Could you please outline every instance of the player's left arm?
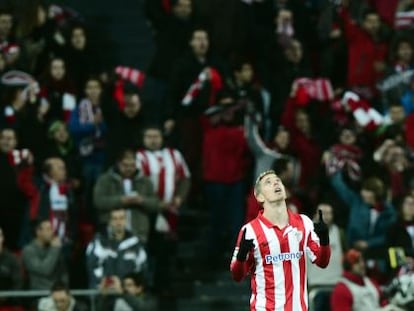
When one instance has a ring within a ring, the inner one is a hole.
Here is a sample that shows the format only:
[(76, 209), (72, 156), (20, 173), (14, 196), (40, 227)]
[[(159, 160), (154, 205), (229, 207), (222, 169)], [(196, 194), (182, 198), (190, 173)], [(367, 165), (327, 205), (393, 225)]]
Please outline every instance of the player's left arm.
[(253, 265), (254, 260), (253, 255), (254, 244), (253, 239), (246, 238), (246, 225), (240, 230), (236, 245), (230, 265), (230, 269), (233, 279), (238, 282), (242, 281), (248, 274), (251, 270)]
[(329, 243), (329, 230), (327, 226), (324, 222), (320, 211), (319, 213), (320, 221), (314, 225), (310, 219), (306, 216), (301, 215), (305, 224), (305, 227), (308, 232), (307, 239), (305, 243), (305, 250), (311, 261), (319, 267), (324, 268), (328, 265), (330, 258), (331, 251)]

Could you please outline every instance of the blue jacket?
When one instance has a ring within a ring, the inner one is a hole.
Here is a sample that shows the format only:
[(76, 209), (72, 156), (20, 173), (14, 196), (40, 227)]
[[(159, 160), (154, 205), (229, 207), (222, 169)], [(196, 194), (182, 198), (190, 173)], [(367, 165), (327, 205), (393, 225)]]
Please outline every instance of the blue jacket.
[(107, 129), (106, 123), (104, 122), (97, 126), (93, 123), (80, 123), (80, 117), (79, 104), (71, 114), (70, 119), (68, 124), (69, 130), (72, 135), (77, 146), (80, 154), (83, 160), (90, 160), (94, 162), (100, 162), (104, 160), (104, 152), (105, 136)]
[(360, 195), (351, 189), (344, 181), (341, 172), (338, 172), (331, 177), (331, 185), (344, 202), (349, 209), (349, 219), (347, 229), (347, 236), (349, 245), (353, 245), (357, 240), (365, 240), (368, 244), (368, 248), (375, 248), (385, 246), (386, 234), (390, 225), (394, 223), (396, 219), (396, 212), (393, 206), (385, 202), (384, 203), (384, 210), (379, 215), (372, 231), (370, 231), (370, 213), (371, 207), (365, 203)]

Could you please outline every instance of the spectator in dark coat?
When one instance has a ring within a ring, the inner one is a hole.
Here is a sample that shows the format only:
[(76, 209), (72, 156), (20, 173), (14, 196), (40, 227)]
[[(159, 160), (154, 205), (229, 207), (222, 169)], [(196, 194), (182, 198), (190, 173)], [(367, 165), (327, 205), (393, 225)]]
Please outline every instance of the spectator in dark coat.
[(411, 195), (404, 195), (398, 207), (398, 218), (396, 222), (390, 226), (387, 236), (387, 247), (402, 247), (404, 250), (406, 255), (414, 259), (414, 234), (413, 236), (414, 228), (414, 197)]
[(16, 38), (15, 39), (12, 32), (14, 27), (14, 17), (11, 11), (9, 11), (6, 9), (1, 9), (0, 12), (0, 52), (5, 56), (6, 64), (12, 67), (16, 66), (21, 57), (21, 48), (18, 44)]
[(272, 104), (270, 108), (270, 113), (272, 117), (272, 120), (279, 120), (282, 113), (284, 104), (290, 93), (292, 84), (296, 78), (305, 77), (312, 77), (312, 72), (304, 52), (302, 43), (298, 39), (293, 39), (288, 42), (286, 46), (282, 47), (277, 46), (270, 50), (268, 56), (264, 57), (265, 62), (262, 66), (263, 68), (259, 73), (265, 87), (271, 92), (272, 99)]
[(105, 148), (107, 127), (102, 106), (102, 86), (100, 80), (94, 77), (90, 77), (85, 84), (85, 97), (81, 100), (76, 108), (72, 113), (69, 123), (69, 130), (73, 137), (79, 153), (84, 184), (84, 200), (86, 207), (88, 221), (92, 223), (96, 223), (96, 217), (93, 210), (93, 200), (92, 196), (94, 184), (104, 168), (105, 158)]
[(194, 21), (192, 4), (192, 0), (177, 0), (171, 1), (170, 11), (160, 7), (162, 1), (157, 0), (146, 2), (149, 17), (152, 18), (155, 33), (156, 51), (149, 69), (148, 73), (155, 78), (167, 81), (175, 61), (182, 56), (188, 47), (188, 45), (194, 25)]
[(385, 191), (383, 181), (375, 177), (365, 178), (362, 183), (360, 193), (355, 192), (344, 180), (342, 171), (340, 171), (331, 176), (330, 180), (333, 188), (339, 197), (346, 203), (349, 210), (349, 218), (347, 230), (347, 238), (350, 246), (363, 251), (379, 249), (386, 245), (386, 235), (387, 231), (396, 218), (396, 213), (394, 208), (385, 197)]
[(116, 164), (98, 178), (97, 182), (94, 189), (94, 202), (98, 212), (99, 226), (106, 227), (112, 210), (124, 205), (127, 210), (128, 218), (128, 228), (135, 234), (146, 244), (150, 230), (151, 219), (162, 210), (162, 206), (158, 198), (155, 193), (151, 180), (147, 177), (142, 176), (142, 174), (136, 167), (135, 152), (128, 150), (119, 153)]
[[(15, 129), (19, 138), (19, 143), (20, 147), (30, 149), (35, 155), (42, 155), (47, 146), (45, 138), (47, 130), (47, 124), (45, 119), (48, 109), (48, 105), (41, 105), (38, 95), (38, 85), (31, 76), (23, 72), (15, 71), (10, 71), (2, 75), (3, 83), (7, 79), (7, 86), (3, 90), (3, 104), (0, 113), (0, 127), (7, 127)], [(35, 157), (35, 166), (39, 167), (40, 164)]]
[(67, 71), (67, 65), (62, 58), (55, 57), (50, 60), (41, 80), (41, 90), (40, 94), (41, 98), (49, 104), (49, 108), (45, 117), (49, 122), (57, 120), (68, 122), (72, 112), (76, 106), (76, 97), (75, 99), (76, 89)]
[(102, 232), (98, 232), (94, 238), (89, 244), (86, 251), (89, 282), (89, 288), (97, 288), (102, 282), (106, 283), (110, 283), (114, 282), (113, 277), (121, 278), (131, 272), (146, 272), (147, 260), (147, 254), (141, 241), (126, 228), (127, 222), (127, 215), (124, 207), (120, 207), (110, 212), (110, 218), (108, 227)]
[[(189, 200), (192, 201), (196, 200), (200, 192), (201, 172), (200, 160), (201, 156), (202, 128), (199, 120), (202, 113), (208, 106), (214, 103), (217, 93), (222, 87), (223, 82), (221, 74), (221, 65), (218, 60), (211, 56), (210, 49), (209, 36), (206, 30), (197, 28), (193, 31), (190, 43), (191, 51), (178, 60), (173, 68), (171, 73), (169, 103), (169, 107), (167, 112), (168, 118), (164, 125), (165, 129), (168, 134), (175, 126), (177, 135), (179, 138), (179, 146), (193, 176), (193, 185)], [(201, 90), (195, 93), (191, 92), (188, 97), (184, 100), (190, 88), (197, 81), (202, 84)]]
[(6, 241), (6, 247), (14, 251), (21, 248), (22, 239), (27, 230), (23, 225), (24, 221), (28, 214), (29, 209), (37, 206), (39, 198), (34, 182), (34, 177), (33, 156), (28, 149), (17, 149), (17, 136), (15, 131), (10, 128), (5, 128), (0, 131), (0, 169), (2, 177), (0, 179), (0, 194), (3, 199), (0, 210), (0, 225), (4, 232), (8, 237)]
[(76, 25), (70, 29), (70, 33), (68, 45), (65, 50), (64, 57), (68, 70), (68, 74), (72, 77), (75, 82), (75, 87), (77, 91), (77, 96), (79, 97), (83, 95), (83, 88), (88, 78), (88, 76), (101, 74), (103, 70), (100, 58), (98, 51), (94, 51), (89, 43), (87, 32), (83, 26), (79, 25)]
[[(4, 246), (5, 237), (1, 228), (0, 229), (0, 291), (17, 290), (21, 289), (22, 285), (22, 270), (18, 261), (15, 255), (8, 251)], [(10, 306), (14, 304), (13, 299), (7, 298), (0, 298), (0, 309), (6, 306)]]
[(143, 103), (141, 95), (137, 87), (127, 82), (121, 85), (123, 103), (121, 104), (113, 100), (112, 95), (112, 88), (109, 89), (109, 92), (104, 94), (104, 101), (102, 106), (104, 113), (106, 122), (108, 126), (106, 154), (107, 156), (106, 163), (110, 165), (116, 161), (116, 158), (120, 152), (126, 149), (136, 149), (139, 145), (142, 131), (144, 127), (144, 123), (148, 116), (145, 111), (145, 103)]
[(29, 289), (49, 290), (56, 281), (62, 281), (66, 284), (68, 284), (68, 279), (67, 268), (64, 262), (61, 248), (62, 244), (60, 239), (54, 235), (52, 225), (49, 220), (41, 219), (35, 223), (35, 239), (23, 249), (22, 257), (25, 271), (26, 271), (29, 279)]

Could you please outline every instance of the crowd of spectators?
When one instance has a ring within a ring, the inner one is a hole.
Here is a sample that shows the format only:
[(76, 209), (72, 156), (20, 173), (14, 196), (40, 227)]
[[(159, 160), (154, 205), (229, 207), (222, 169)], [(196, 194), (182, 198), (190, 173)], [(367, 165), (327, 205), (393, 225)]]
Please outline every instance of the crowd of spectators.
[[(309, 286), (334, 285), (341, 278), (343, 254), (350, 248), (361, 253), (367, 264), (367, 274), (380, 284), (386, 284), (395, 273), (387, 261), (388, 247), (402, 247), (407, 257), (414, 257), (414, 99), (414, 2), (410, 0), (225, 0), (153, 0), (145, 2), (146, 17), (150, 23), (156, 50), (147, 68), (132, 68), (127, 64), (102, 64), (90, 40), (82, 15), (64, 6), (32, 0), (23, 9), (12, 6), (0, 8), (0, 198), (0, 289), (51, 289), (51, 296), (40, 300), (39, 307), (54, 303), (57, 310), (78, 310), (68, 288), (92, 288), (117, 293), (103, 298), (112, 310), (135, 310), (135, 305), (156, 303), (142, 294), (148, 290), (158, 295), (171, 295), (175, 285), (171, 283), (172, 268), (179, 240), (180, 211), (186, 208), (207, 211), (209, 216), (206, 250), (209, 256), (207, 269), (223, 266), (222, 254), (230, 251), (237, 233), (245, 222), (255, 217), (260, 209), (252, 195), (252, 182), (262, 170), (274, 169), (287, 187), (289, 207), (294, 211), (313, 216), (317, 208), (321, 208), (330, 227), (333, 255), (325, 277), (318, 271), (310, 271)], [(144, 98), (143, 91), (150, 83), (157, 92), (156, 98)], [(0, 301), (3, 305), (16, 303), (9, 299)], [(56, 306), (60, 300), (67, 308)]]

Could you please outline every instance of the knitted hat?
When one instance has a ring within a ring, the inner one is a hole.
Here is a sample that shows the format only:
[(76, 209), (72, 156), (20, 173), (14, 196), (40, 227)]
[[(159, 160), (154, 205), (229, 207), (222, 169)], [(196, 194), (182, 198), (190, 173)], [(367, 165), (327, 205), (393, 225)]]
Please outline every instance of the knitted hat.
[(345, 267), (349, 267), (350, 268), (362, 258), (362, 253), (355, 249), (349, 249), (345, 254), (343, 258), (343, 262)]
[(54, 133), (62, 126), (65, 126), (65, 123), (59, 120), (52, 122), (48, 129), (48, 133), (49, 137), (53, 137)]

